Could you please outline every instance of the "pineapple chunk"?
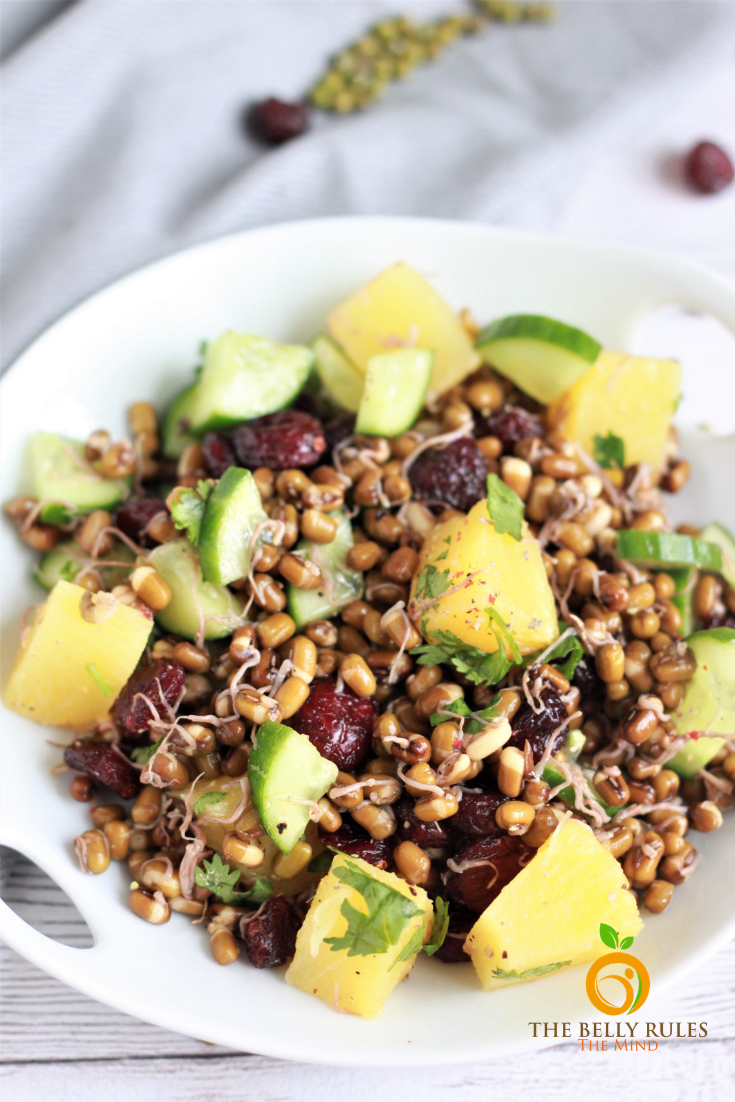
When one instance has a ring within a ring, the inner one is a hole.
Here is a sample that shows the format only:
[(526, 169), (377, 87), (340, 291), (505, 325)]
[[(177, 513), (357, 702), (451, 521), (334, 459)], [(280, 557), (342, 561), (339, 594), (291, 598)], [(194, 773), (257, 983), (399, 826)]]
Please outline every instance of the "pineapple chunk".
[(470, 931), (465, 944), (484, 988), (489, 990), (548, 974), (598, 957), (606, 951), (599, 937), (599, 925), (604, 922), (618, 931), (621, 937), (638, 934), (642, 926), (635, 898), (627, 889), (627, 880), (617, 860), (601, 846), (588, 826), (579, 820), (569, 819), (540, 847), (537, 854), (486, 909)]
[(431, 924), (433, 911), (431, 902), (423, 888), (412, 886), (393, 874), (380, 870), (360, 859), (337, 854), (329, 873), (321, 882), (297, 938), (295, 956), (286, 974), (286, 982), (322, 999), (337, 1010), (373, 1019), (380, 1013), (389, 994), (411, 969)]
[(469, 336), (456, 315), (442, 298), (420, 274), (406, 264), (400, 263), (389, 268), (333, 310), (328, 320), (329, 333), (342, 347), (347, 355), (364, 374), (371, 357), (400, 346), (419, 347), (434, 351), (435, 355), (430, 394), (441, 394), (455, 385), (476, 368), (480, 361)]
[(81, 615), (80, 602), (87, 592), (84, 588), (64, 581), (58, 581), (23, 640), (20, 653), (3, 695), (3, 701), (7, 707), (42, 724), (67, 726), (88, 730), (95, 721), (104, 719), (114, 701), (134, 670), (150, 635), (151, 621), (140, 611), (120, 603), (109, 618), (96, 624), (86, 622)]
[(590, 456), (594, 453), (594, 435), (605, 436), (612, 433), (622, 438), (625, 445), (625, 465), (647, 462), (655, 471), (662, 467), (671, 420), (679, 397), (682, 373), (681, 365), (675, 361), (632, 356), (624, 353), (603, 351), (596, 362), (583, 376), (548, 407), (547, 416), (549, 427), (568, 440), (578, 442)]
[[(464, 642), (490, 653), (498, 651), (498, 643), (485, 610), (491, 605), (508, 627), (522, 654), (529, 654), (546, 647), (558, 636), (558, 624), (554, 599), (545, 571), (538, 542), (530, 537), (524, 521), (522, 541), (517, 541), (509, 533), (497, 534), (489, 515), (486, 501), (481, 500), (465, 516), (455, 517), (434, 527), (423, 544), (418, 571), (413, 580), (410, 612), (417, 613), (427, 639), (439, 631), (450, 631)], [(461, 585), (464, 580), (468, 584), (437, 599), (426, 609), (426, 601), (435, 593)]]

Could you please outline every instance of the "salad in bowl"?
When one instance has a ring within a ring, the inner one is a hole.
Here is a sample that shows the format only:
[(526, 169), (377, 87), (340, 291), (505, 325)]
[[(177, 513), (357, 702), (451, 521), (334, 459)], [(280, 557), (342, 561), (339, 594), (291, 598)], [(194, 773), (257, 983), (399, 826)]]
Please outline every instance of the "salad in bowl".
[(115, 441), (101, 428), (82, 441), (39, 431), (28, 444), (35, 493), (6, 502), (6, 514), (36, 556), (34, 575), (47, 597), (27, 612), (16, 663), (2, 692), (5, 706), (42, 724), (72, 729), (58, 769), (71, 771), (70, 795), (90, 808), (74, 844), (83, 871), (99, 876), (117, 861), (129, 866), (129, 908), (145, 922), (164, 926), (176, 912), (203, 928), (219, 965), (244, 958), (257, 969), (287, 964), (285, 980), (338, 1010), (371, 1019), (423, 952), (436, 968), (471, 962), (486, 991), (540, 978), (602, 955), (601, 924), (623, 944), (684, 890), (697, 865), (696, 834), (720, 828), (735, 782), (735, 540), (714, 518), (702, 529), (669, 523), (665, 496), (681, 490), (690, 474), (671, 423), (681, 391), (678, 362), (615, 352), (562, 320), (515, 314), (479, 327), (467, 311), (457, 316), (419, 272), (400, 262), (335, 307), (310, 345), (287, 344), (253, 333), (210, 334), (200, 348), (200, 364), (168, 408), (160, 412), (142, 396), (128, 409), (129, 437)]

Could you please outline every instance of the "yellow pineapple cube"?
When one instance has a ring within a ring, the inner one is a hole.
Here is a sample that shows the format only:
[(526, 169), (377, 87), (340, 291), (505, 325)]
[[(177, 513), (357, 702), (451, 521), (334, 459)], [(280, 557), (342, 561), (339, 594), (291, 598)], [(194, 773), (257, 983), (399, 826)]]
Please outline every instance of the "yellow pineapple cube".
[(66, 726), (84, 730), (106, 717), (112, 704), (136, 667), (150, 634), (151, 620), (134, 608), (118, 603), (112, 614), (92, 624), (83, 618), (80, 607), (81, 598), (89, 597), (88, 591), (74, 584), (59, 580), (40, 609), (22, 642), (21, 650), (3, 695), (3, 701), (7, 707), (42, 724)]
[[(464, 642), (492, 654), (499, 649), (486, 609), (491, 606), (506, 625), (524, 656), (546, 647), (558, 637), (558, 623), (554, 599), (545, 571), (538, 542), (530, 536), (524, 521), (520, 542), (507, 533), (498, 534), (489, 516), (486, 500), (481, 500), (464, 516), (458, 516), (434, 527), (424, 542), (412, 588), (410, 611), (425, 628), (424, 635), (432, 639), (437, 631), (450, 631)], [(451, 591), (430, 603), (430, 596), (443, 591)]]
[(380, 1013), (389, 994), (410, 970), (432, 923), (433, 905), (423, 888), (412, 886), (393, 874), (380, 870), (360, 859), (338, 854), (333, 861), (329, 874), (322, 879), (297, 937), (295, 957), (286, 974), (286, 982), (322, 999), (337, 1010), (373, 1019)]
[(682, 369), (677, 361), (634, 356), (618, 352), (602, 351), (594, 365), (548, 407), (547, 417), (549, 426), (565, 439), (579, 443), (589, 455), (593, 455), (595, 435), (605, 437), (611, 432), (625, 442), (625, 466), (645, 462), (658, 471), (662, 466), (670, 426), (680, 393)]
[(627, 888), (627, 880), (618, 861), (598, 842), (590, 828), (580, 820), (570, 819), (560, 825), (525, 868), (509, 883), (486, 909), (470, 931), (465, 944), (484, 988), (488, 990), (535, 978), (597, 958), (606, 951), (599, 934), (600, 923), (611, 925), (623, 937), (636, 934), (643, 928), (635, 898)]
[(329, 332), (356, 366), (365, 374), (369, 359), (396, 347), (418, 347), (432, 350), (435, 355), (430, 394), (441, 394), (459, 382), (476, 368), (480, 361), (468, 334), (455, 313), (420, 273), (402, 262), (389, 268), (333, 310), (328, 319)]

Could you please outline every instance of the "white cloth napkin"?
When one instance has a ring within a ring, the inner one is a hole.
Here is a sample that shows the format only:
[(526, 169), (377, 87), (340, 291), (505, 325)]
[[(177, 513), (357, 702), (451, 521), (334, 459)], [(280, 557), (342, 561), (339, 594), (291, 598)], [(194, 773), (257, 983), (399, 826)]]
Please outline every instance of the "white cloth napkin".
[(208, 237), (278, 220), (342, 213), (388, 213), (454, 217), (549, 230), (567, 229), (675, 247), (678, 233), (690, 249), (735, 266), (735, 209), (732, 196), (698, 199), (660, 176), (657, 159), (698, 139), (701, 120), (718, 118), (734, 142), (732, 100), (721, 102), (724, 87), (731, 96), (735, 37), (735, 3), (578, 1), (561, 5), (552, 26), (495, 26), (450, 48), (438, 62), (422, 67), (364, 114), (341, 117), (316, 114), (310, 133), (278, 149), (266, 149), (244, 135), (240, 121), (246, 104), (271, 94), (299, 99), (320, 73), (328, 56), (359, 35), (375, 20), (403, 10), (418, 20), (457, 9), (460, 0), (431, 3), (306, 0), (79, 0), (69, 5), (32, 0), (20, 6), (5, 1), (2, 14), (9, 33), (32, 16), (53, 18), (9, 52), (3, 64), (3, 364), (7, 364), (37, 333), (80, 299), (143, 263)]

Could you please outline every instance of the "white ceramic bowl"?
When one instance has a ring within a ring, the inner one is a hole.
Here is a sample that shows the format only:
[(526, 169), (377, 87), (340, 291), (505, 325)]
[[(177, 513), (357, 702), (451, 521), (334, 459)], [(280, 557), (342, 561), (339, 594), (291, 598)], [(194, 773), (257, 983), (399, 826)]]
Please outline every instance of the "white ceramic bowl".
[[(229, 328), (259, 332), (281, 339), (308, 339), (321, 324), (329, 307), (387, 266), (402, 258), (423, 272), (456, 308), (469, 305), (481, 321), (516, 312), (540, 312), (580, 326), (612, 348), (629, 348), (637, 321), (659, 306), (673, 303), (715, 314), (735, 332), (735, 290), (718, 277), (685, 262), (623, 248), (538, 237), (469, 224), (390, 218), (347, 218), (275, 226), (204, 244), (148, 267), (91, 298), (52, 327), (29, 348), (2, 381), (1, 499), (24, 490), (23, 451), (28, 436), (40, 427), (82, 437), (100, 425), (121, 434), (127, 405), (138, 398), (163, 403), (189, 376), (199, 342)], [(69, 895), (91, 926), (95, 946), (81, 951), (45, 938), (0, 904), (0, 935), (16, 950), (43, 969), (97, 999), (157, 1025), (234, 1048), (304, 1061), (377, 1065), (467, 1063), (529, 1047), (529, 1020), (577, 1021), (591, 1017), (582, 968), (492, 994), (482, 993), (470, 966), (442, 966), (423, 959), (390, 999), (380, 1020), (369, 1022), (335, 1013), (323, 1003), (285, 984), (282, 971), (258, 971), (241, 962), (223, 969), (212, 960), (205, 933), (177, 916), (161, 930), (142, 922), (127, 909), (127, 868), (113, 867), (101, 879), (82, 875), (74, 858), (71, 841), (88, 823), (88, 809), (68, 798), (68, 777), (49, 775), (61, 754), (46, 742), (51, 733), (3, 709), (0, 736), (0, 841), (35, 860)], [(735, 931), (735, 821), (696, 842), (705, 859), (665, 915), (649, 918), (635, 946), (658, 992), (726, 943)], [(735, 466), (730, 442), (691, 439), (704, 458), (682, 509), (695, 523), (717, 518), (735, 525), (735, 506), (726, 491)], [(31, 556), (8, 525), (3, 523), (0, 585), (5, 671), (15, 657), (21, 613), (41, 596), (30, 576)], [(685, 381), (684, 419), (704, 421), (708, 402), (727, 402), (735, 409), (734, 372), (703, 387), (701, 379)]]

